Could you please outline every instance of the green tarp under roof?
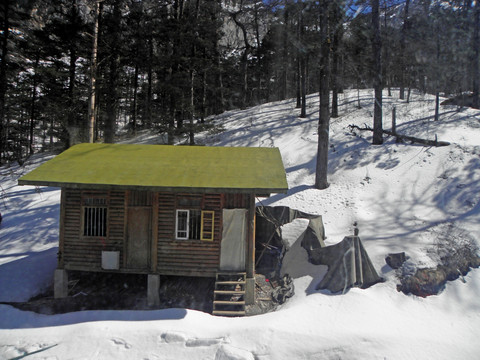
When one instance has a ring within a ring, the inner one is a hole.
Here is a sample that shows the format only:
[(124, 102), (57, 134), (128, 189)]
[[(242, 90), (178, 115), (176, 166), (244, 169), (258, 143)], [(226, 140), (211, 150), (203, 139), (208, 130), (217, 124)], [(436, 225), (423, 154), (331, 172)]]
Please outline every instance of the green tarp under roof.
[(285, 193), (288, 188), (285, 172), (280, 153), (278, 148), (219, 147), (152, 145), (111, 144), (80, 144), (74, 146), (17, 180), (20, 185), (38, 185), (98, 189), (129, 189), (165, 191), (254, 193), (258, 194)]

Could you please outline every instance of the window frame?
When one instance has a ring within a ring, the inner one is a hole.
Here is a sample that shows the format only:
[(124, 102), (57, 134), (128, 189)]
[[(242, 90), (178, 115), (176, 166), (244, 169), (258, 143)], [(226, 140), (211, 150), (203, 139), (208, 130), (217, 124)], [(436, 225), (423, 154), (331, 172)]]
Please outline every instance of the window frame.
[[(215, 222), (215, 211), (211, 210), (187, 209), (176, 209), (175, 224), (175, 240), (179, 240), (186, 241), (184, 240), (197, 241), (213, 241), (215, 232), (214, 226)], [(192, 211), (200, 211), (200, 222), (198, 227), (199, 239), (190, 238), (190, 234), (191, 230), (190, 228), (191, 216)], [(186, 214), (185, 228), (180, 228), (180, 221), (179, 214), (183, 214), (181, 213)], [(210, 225), (211, 231), (207, 231), (208, 226), (205, 226), (205, 221), (211, 221)], [(185, 233), (185, 235), (180, 235), (180, 237), (178, 232)]]
[[(108, 235), (108, 200), (104, 197), (85, 197), (82, 201), (82, 220), (81, 233), (82, 237), (93, 238), (106, 238)], [(96, 226), (100, 223), (100, 227)]]
[[(175, 231), (175, 239), (178, 240), (190, 240), (189, 237), (189, 226), (190, 214), (190, 210), (186, 209), (178, 209), (176, 210)], [(187, 214), (186, 223), (186, 229), (179, 230), (179, 215), (182, 211), (183, 212)], [(185, 236), (179, 236), (179, 231), (184, 232), (185, 232)]]
[[(201, 221), (200, 236), (200, 240), (205, 241), (213, 241), (215, 232), (214, 226), (215, 222), (215, 212), (212, 210), (202, 210), (201, 213)], [(210, 221), (207, 217), (206, 215), (211, 216), (211, 224), (210, 222), (211, 231), (209, 231), (205, 230), (206, 221)], [(209, 236), (206, 235), (209, 234)]]

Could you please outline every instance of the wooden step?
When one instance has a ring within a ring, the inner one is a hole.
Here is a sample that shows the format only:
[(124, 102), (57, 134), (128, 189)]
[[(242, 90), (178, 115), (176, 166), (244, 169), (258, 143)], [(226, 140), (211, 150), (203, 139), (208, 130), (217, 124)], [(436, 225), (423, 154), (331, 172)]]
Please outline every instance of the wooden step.
[(244, 295), (245, 293), (245, 291), (243, 290), (237, 290), (239, 291), (231, 290), (214, 290), (214, 294), (223, 295)]
[(213, 302), (214, 306), (217, 305), (245, 305), (245, 301), (239, 301), (221, 300), (216, 300)]
[(213, 310), (212, 313), (214, 315), (231, 316), (245, 316), (245, 311), (235, 311), (217, 310)]
[(244, 281), (216, 281), (216, 283), (214, 284), (221, 285), (237, 285), (237, 284), (241, 285), (245, 285), (246, 282)]
[(239, 276), (245, 276), (246, 274), (246, 272), (217, 272), (217, 276), (220, 275), (228, 276), (232, 275)]
[(245, 303), (246, 272), (217, 272), (216, 276), (212, 315), (229, 316), (246, 316)]

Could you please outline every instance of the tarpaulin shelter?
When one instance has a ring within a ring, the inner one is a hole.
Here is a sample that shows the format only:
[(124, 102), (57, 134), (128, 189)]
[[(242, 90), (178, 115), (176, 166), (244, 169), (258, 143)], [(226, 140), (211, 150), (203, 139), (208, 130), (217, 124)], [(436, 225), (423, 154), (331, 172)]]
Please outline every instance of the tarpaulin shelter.
[(285, 251), (288, 251), (288, 245), (282, 241), (280, 227), (296, 219), (308, 219), (309, 223), (304, 233), (299, 237), (302, 247), (307, 251), (309, 260), (314, 265), (328, 265), (328, 271), (317, 287), (317, 289), (327, 289), (333, 293), (343, 292), (352, 287), (366, 288), (382, 280), (375, 270), (369, 257), (358, 236), (347, 236), (340, 243), (329, 246), (324, 246), (325, 233), (321, 216), (310, 214), (284, 206), (272, 207), (264, 206), (257, 208), (257, 250), (263, 254), (265, 250), (258, 247), (274, 244), (277, 247), (281, 247), (281, 251), (276, 252), (280, 263)]
[(366, 288), (383, 280), (378, 275), (369, 257), (358, 236), (346, 236), (340, 243), (322, 248), (318, 248), (308, 251), (310, 262), (316, 265), (328, 265), (328, 271), (316, 288), (318, 290), (323, 289), (327, 289), (333, 293), (344, 292), (352, 287)]

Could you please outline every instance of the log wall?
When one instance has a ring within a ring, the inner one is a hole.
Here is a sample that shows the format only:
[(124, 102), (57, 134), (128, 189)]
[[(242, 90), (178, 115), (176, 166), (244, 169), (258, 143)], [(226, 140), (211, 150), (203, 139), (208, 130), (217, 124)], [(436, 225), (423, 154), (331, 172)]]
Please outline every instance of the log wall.
[[(214, 276), (219, 266), (222, 216), (222, 207), (223, 197), (219, 194), (208, 194), (202, 195), (184, 194), (160, 193), (158, 200), (158, 253), (157, 272), (161, 274), (170, 275), (195, 276)], [(214, 237), (213, 241), (190, 240), (175, 240), (175, 220), (177, 208), (191, 209), (214, 210)], [(187, 205), (189, 197), (192, 201)], [(196, 201), (200, 197), (200, 202)]]
[[(250, 201), (250, 195), (234, 194), (191, 194), (157, 193), (153, 196), (152, 213), (152, 225), (157, 232), (153, 231), (152, 238), (152, 265), (150, 270), (146, 272), (164, 275), (195, 276), (214, 276), (219, 266), (222, 228), (222, 208), (247, 208)], [(62, 211), (64, 218), (61, 224), (59, 265), (69, 270), (102, 271), (101, 264), (101, 251), (120, 251), (120, 272), (131, 272), (124, 266), (126, 246), (128, 195), (126, 191), (99, 191), (72, 189), (63, 189), (63, 196)], [(209, 210), (214, 210), (214, 241), (188, 240), (175, 240), (176, 208), (190, 209)], [(107, 209), (107, 233), (105, 237), (83, 236), (83, 207), (86, 198), (105, 198)]]
[[(100, 191), (69, 189), (64, 189), (65, 193), (65, 215), (63, 229), (63, 254), (61, 254), (63, 265), (66, 269), (101, 271), (101, 251), (120, 251), (120, 267), (123, 268), (123, 252), (125, 232), (125, 191)], [(83, 206), (86, 198), (103, 198), (106, 200), (107, 212), (107, 233), (105, 237), (99, 237), (83, 236)]]

